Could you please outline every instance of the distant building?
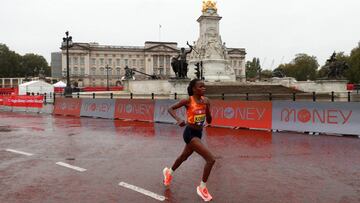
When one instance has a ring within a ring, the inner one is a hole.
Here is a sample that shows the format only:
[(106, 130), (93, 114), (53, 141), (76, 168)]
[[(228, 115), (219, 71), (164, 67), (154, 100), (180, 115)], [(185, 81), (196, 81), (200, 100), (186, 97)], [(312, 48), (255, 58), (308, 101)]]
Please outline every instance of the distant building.
[[(86, 86), (106, 86), (107, 73), (106, 66), (110, 67), (108, 72), (109, 78), (109, 85), (114, 86), (121, 83), (121, 79), (125, 74), (124, 68), (127, 66), (150, 75), (154, 74), (160, 76), (163, 80), (175, 75), (171, 67), (171, 58), (177, 56), (180, 50), (176, 42), (151, 42), (147, 41), (144, 46), (114, 46), (100, 45), (97, 43), (73, 43), (73, 45), (69, 50), (69, 66), (71, 82), (77, 82), (79, 87)], [(245, 49), (241, 48), (229, 48), (228, 51), (230, 62), (233, 66), (235, 70), (235, 74), (240, 77), (245, 69)], [(55, 52), (52, 56), (52, 69), (53, 77), (57, 77), (59, 68), (58, 59), (59, 55)], [(66, 49), (62, 49), (61, 56), (62, 80), (66, 80)], [(136, 73), (135, 77), (137, 80), (147, 78), (146, 76)]]
[(60, 52), (55, 52), (51, 53), (51, 77), (56, 78), (61, 78), (62, 76), (62, 53)]

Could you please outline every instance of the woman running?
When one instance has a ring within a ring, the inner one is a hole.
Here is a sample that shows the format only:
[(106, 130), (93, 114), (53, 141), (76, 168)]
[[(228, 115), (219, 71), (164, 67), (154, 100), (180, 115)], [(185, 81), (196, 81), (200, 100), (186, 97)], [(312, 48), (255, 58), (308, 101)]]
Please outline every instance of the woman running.
[[(184, 149), (182, 153), (176, 160), (172, 167), (170, 168), (165, 167), (163, 170), (164, 178), (164, 185), (169, 186), (171, 182), (174, 171), (195, 151), (205, 159), (206, 163), (204, 168), (202, 180), (197, 188), (197, 194), (205, 201), (210, 201), (212, 198), (207, 189), (206, 184), (212, 168), (215, 162), (215, 159), (213, 155), (201, 141), (202, 131), (205, 121), (210, 124), (212, 120), (210, 109), (210, 104), (208, 99), (204, 97), (205, 89), (206, 91), (204, 82), (198, 79), (193, 79), (189, 84), (187, 90), (189, 95), (189, 99), (184, 99), (170, 107), (168, 111), (173, 118), (177, 121), (177, 125), (181, 127), (186, 126), (183, 134), (183, 138), (186, 144)], [(187, 110), (187, 122), (179, 118), (176, 114), (175, 110), (184, 106), (185, 106)]]

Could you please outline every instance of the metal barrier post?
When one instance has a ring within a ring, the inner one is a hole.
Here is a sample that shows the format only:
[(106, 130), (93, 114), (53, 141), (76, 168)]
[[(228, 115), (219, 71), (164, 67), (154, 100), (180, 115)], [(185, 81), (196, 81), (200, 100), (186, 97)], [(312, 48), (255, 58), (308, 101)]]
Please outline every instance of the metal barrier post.
[(95, 99), (95, 93), (93, 93), (93, 99)]
[(154, 93), (151, 93), (151, 97), (153, 101), (154, 99)]
[(130, 93), (130, 99), (133, 99), (133, 93)]
[(296, 92), (293, 92), (293, 101), (296, 101)]
[(334, 91), (332, 91), (331, 94), (331, 101), (334, 102)]
[(174, 96), (175, 101), (177, 98), (177, 93), (175, 91)]
[(272, 101), (272, 93), (269, 93), (269, 101)]
[(225, 95), (226, 94), (222, 93), (222, 100), (225, 100)]
[(351, 92), (349, 90), (348, 95), (348, 102), (351, 102)]
[(111, 91), (110, 96), (110, 98), (113, 99), (113, 93)]
[(246, 100), (249, 101), (249, 93), (246, 93)]
[(313, 101), (316, 102), (316, 92), (313, 92)]

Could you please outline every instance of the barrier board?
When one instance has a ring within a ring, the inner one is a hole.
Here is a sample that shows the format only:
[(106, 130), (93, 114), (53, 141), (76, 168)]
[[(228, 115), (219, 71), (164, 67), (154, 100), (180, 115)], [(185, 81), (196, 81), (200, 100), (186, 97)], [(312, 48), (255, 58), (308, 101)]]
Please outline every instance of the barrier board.
[(80, 116), (94, 117), (103, 118), (113, 119), (114, 117), (115, 104), (115, 100), (111, 99), (82, 99), (81, 109), (80, 114)]
[(7, 100), (6, 104), (4, 101), (5, 106), (6, 105), (16, 107), (21, 107), (38, 108), (42, 108), (44, 101), (44, 96), (27, 96), (11, 95)]
[[(176, 123), (176, 121), (168, 112), (169, 107), (179, 101), (177, 100), (172, 100), (168, 99), (170, 100), (156, 100), (155, 103), (154, 119), (156, 122), (171, 123)], [(178, 117), (185, 120), (186, 118), (186, 111), (185, 107), (183, 107), (176, 110), (176, 112)]]
[(273, 122), (272, 129), (306, 132), (314, 132), (333, 133), (360, 135), (360, 103), (349, 102), (297, 102), (275, 101), (273, 103), (273, 111), (272, 118)]
[(148, 121), (154, 121), (154, 108), (155, 102), (154, 100), (138, 99), (130, 99), (132, 100), (124, 99), (117, 99), (116, 102), (114, 118), (117, 119), (127, 119), (131, 120)]
[(217, 126), (232, 127), (256, 128), (261, 129), (271, 129), (272, 109), (272, 103), (270, 102), (250, 101), (252, 102), (240, 101), (231, 101), (215, 100), (211, 100), (211, 109), (213, 120), (211, 125)]
[(82, 99), (63, 98), (56, 98), (54, 109), (53, 113), (59, 115), (67, 115), (76, 116), (80, 117), (80, 113), (81, 109)]

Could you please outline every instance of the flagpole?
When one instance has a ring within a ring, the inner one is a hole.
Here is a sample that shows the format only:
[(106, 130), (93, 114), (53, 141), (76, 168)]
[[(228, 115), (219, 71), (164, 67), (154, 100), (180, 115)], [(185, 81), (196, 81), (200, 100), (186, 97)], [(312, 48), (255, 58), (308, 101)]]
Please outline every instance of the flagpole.
[(161, 40), (161, 27), (162, 27), (160, 23), (159, 25), (159, 43)]

